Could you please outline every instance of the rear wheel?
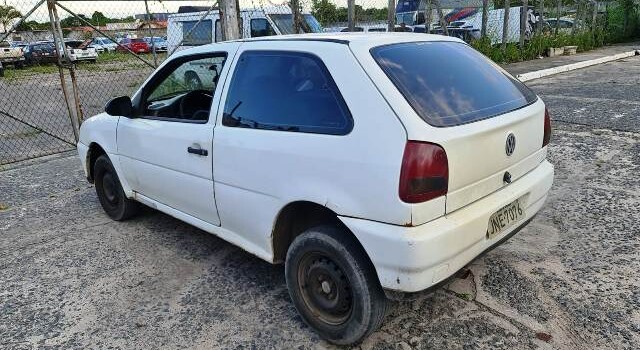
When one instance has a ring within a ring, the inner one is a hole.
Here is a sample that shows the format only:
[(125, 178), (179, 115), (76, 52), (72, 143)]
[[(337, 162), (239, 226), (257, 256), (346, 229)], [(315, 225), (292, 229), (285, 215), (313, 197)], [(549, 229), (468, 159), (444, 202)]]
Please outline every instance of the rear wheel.
[(387, 307), (387, 300), (379, 283), (373, 267), (362, 248), (350, 233), (336, 227), (322, 226), (307, 230), (296, 238), (288, 250), (285, 266), (285, 271), (288, 289), (293, 302), (301, 317), (324, 338), (333, 343), (343, 345), (358, 343), (378, 328), (382, 323)]
[(109, 158), (105, 155), (101, 155), (97, 159), (94, 166), (94, 180), (96, 192), (99, 200), (103, 208), (109, 217), (114, 220), (119, 221), (125, 220), (135, 215), (139, 209), (139, 204), (131, 199), (127, 198), (123, 190), (116, 172)]

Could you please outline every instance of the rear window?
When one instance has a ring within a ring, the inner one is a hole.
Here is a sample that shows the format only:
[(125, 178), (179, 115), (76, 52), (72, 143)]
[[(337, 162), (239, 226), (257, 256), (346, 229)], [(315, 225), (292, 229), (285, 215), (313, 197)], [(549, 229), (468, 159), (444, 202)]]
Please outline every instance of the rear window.
[(131, 42), (135, 43), (139, 43), (146, 42), (142, 39), (132, 39)]
[(505, 73), (495, 64), (466, 44), (453, 42), (415, 42), (389, 45), (373, 48), (371, 52), (375, 60), (421, 118), (431, 126), (444, 127), (465, 124), (493, 117), (528, 105), (536, 101), (536, 95), (523, 84)]

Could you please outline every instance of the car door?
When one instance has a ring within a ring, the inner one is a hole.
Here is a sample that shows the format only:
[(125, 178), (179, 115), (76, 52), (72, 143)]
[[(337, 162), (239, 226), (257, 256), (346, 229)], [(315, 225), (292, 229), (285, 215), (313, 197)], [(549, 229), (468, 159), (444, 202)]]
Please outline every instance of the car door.
[(117, 130), (117, 143), (124, 174), (136, 193), (211, 224), (220, 225), (214, 197), (213, 168), (212, 157), (214, 118), (219, 99), (218, 77), (226, 75), (227, 51), (179, 57), (174, 59), (157, 72), (133, 98), (136, 118), (120, 118)]

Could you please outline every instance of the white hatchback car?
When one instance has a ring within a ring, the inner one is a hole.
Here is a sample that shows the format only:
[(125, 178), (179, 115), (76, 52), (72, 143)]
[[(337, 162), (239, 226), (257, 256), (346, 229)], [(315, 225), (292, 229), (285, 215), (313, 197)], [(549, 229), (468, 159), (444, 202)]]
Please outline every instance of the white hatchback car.
[(452, 38), (425, 34), (389, 33), (385, 34), (327, 34), (260, 38), (214, 44), (181, 51), (165, 61), (132, 97), (119, 97), (106, 104), (106, 112), (83, 122), (77, 150), (89, 180), (95, 183), (98, 198), (108, 215), (116, 221), (132, 217), (141, 202), (220, 237), (271, 263), (284, 263), (287, 284), (294, 304), (304, 320), (328, 340), (340, 344), (357, 343), (382, 324), (388, 298), (437, 286), (482, 253), (506, 240), (529, 222), (542, 207), (553, 180), (554, 168), (546, 159), (551, 124), (544, 103), (524, 85), (462, 41)]

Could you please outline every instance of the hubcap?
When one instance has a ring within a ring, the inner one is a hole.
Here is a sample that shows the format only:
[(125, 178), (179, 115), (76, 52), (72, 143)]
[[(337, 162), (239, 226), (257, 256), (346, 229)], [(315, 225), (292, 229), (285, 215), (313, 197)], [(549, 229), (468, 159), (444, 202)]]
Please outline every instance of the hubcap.
[(301, 292), (303, 299), (309, 310), (318, 318), (327, 324), (338, 325), (343, 323), (351, 316), (352, 306), (352, 296), (349, 282), (346, 276), (338, 265), (330, 259), (322, 254), (318, 253), (310, 253), (301, 260), (298, 270), (298, 286)]

